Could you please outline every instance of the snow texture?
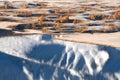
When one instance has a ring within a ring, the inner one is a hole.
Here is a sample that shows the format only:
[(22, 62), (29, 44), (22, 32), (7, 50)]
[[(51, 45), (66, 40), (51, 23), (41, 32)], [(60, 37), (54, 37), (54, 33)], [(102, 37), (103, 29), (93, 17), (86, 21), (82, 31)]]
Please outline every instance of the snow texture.
[(0, 40), (0, 80), (120, 80), (120, 63), (117, 61), (120, 61), (120, 49), (117, 49), (109, 47), (93, 45), (80, 43), (70, 42), (67, 41), (53, 40), (53, 36), (45, 34), (43, 35), (25, 35), (21, 36), (1, 37)]

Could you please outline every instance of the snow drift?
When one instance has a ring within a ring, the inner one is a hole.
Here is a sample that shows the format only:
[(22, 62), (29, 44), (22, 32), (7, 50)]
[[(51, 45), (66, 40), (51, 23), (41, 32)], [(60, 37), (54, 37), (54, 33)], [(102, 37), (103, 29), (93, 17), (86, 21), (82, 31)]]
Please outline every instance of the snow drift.
[(0, 80), (119, 80), (120, 78), (120, 63), (117, 61), (120, 61), (120, 49), (117, 49), (109, 47), (93, 45), (80, 43), (70, 42), (66, 41), (54, 40), (53, 41), (52, 36), (45, 34), (47, 35), (28, 35), (9, 37), (1, 37), (0, 40)]

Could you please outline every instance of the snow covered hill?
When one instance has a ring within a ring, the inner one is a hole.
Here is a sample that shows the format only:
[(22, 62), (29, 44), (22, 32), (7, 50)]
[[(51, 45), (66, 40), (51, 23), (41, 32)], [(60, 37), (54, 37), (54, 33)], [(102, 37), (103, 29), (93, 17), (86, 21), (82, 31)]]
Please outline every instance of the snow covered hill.
[(28, 35), (9, 37), (1, 37), (0, 40), (0, 80), (120, 80), (120, 62), (119, 64), (120, 58), (120, 49), (118, 49), (102, 46), (93, 45), (80, 43), (71, 42), (56, 40), (52, 40), (52, 36), (45, 34), (47, 35)]

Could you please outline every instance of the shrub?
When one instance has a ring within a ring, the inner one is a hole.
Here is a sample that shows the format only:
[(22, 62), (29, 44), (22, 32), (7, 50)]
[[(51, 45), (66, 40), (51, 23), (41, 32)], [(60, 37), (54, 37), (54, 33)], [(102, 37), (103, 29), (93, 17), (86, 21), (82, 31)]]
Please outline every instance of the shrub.
[(120, 19), (120, 12), (116, 11), (115, 13), (114, 11), (113, 19)]
[(32, 29), (35, 29), (35, 23), (32, 23)]
[(27, 4), (23, 4), (22, 7), (23, 8), (27, 8), (29, 6)]
[(58, 22), (56, 23), (55, 24), (55, 28), (58, 28), (58, 30), (61, 26), (62, 25)]
[(108, 32), (108, 29), (103, 29), (103, 32), (106, 33)]
[(73, 22), (75, 24), (77, 24), (77, 19), (74, 19)]
[(7, 9), (9, 8), (9, 4), (5, 4), (4, 8), (5, 6), (5, 9)]
[(69, 18), (69, 15), (65, 15), (67, 16), (61, 16), (60, 15), (59, 20), (62, 24), (64, 22), (68, 22)]
[(61, 11), (59, 9), (55, 9), (54, 13), (57, 14)]
[(115, 11), (113, 15), (108, 15), (108, 19), (120, 19), (120, 12), (116, 11), (116, 13)]
[(0, 21), (4, 20), (3, 19), (3, 17), (0, 17)]
[(71, 10), (69, 9), (66, 10), (67, 14), (70, 14)]
[(94, 20), (95, 20), (95, 15), (93, 14), (89, 14), (89, 19)]
[(44, 20), (44, 16), (43, 15), (39, 17), (38, 20), (39, 25), (42, 25)]
[(101, 20), (105, 19), (106, 16), (103, 14), (96, 14), (98, 15), (93, 14), (89, 14), (89, 19), (94, 20)]
[(107, 19), (113, 19), (113, 15), (109, 15), (108, 14)]
[(61, 16), (60, 15), (59, 20), (62, 24), (63, 20), (63, 17)]
[(87, 10), (87, 6), (84, 6), (82, 9), (83, 12), (86, 12)]

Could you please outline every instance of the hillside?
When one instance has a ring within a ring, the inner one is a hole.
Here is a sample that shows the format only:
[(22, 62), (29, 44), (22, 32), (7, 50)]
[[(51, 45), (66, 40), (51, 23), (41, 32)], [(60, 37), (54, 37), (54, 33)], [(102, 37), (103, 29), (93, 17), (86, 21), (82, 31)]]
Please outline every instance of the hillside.
[(119, 80), (120, 78), (120, 65), (118, 61), (120, 60), (120, 49), (117, 49), (109, 47), (93, 45), (80, 43), (70, 42), (67, 41), (53, 40), (51, 35), (26, 35), (26, 36), (22, 36), (6, 37), (0, 38), (0, 44), (1, 42), (0, 49), (0, 74), (0, 80), (10, 80), (8, 79), (17, 80), (85, 80)]

